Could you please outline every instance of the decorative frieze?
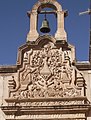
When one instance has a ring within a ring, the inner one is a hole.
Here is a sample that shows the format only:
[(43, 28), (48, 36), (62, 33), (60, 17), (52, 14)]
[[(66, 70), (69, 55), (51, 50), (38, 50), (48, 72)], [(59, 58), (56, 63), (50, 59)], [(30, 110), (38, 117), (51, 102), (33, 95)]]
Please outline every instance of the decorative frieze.
[(78, 114), (57, 114), (43, 115), (25, 115), (19, 116), (15, 116), (11, 115), (13, 116), (9, 115), (7, 116), (6, 120), (10, 119), (9, 120), (11, 119), (12, 120), (18, 119), (17, 120), (23, 119), (23, 120), (27, 119), (25, 120), (30, 120), (37, 119), (35, 120), (39, 119), (43, 120), (47, 119), (45, 120), (49, 119), (47, 120), (51, 119), (50, 120), (54, 119), (54, 118), (58, 120), (58, 119), (62, 120), (66, 119), (64, 120), (85, 120), (85, 115), (80, 113)]
[(20, 101), (22, 100), (18, 101), (17, 100), (13, 102), (8, 102), (8, 106), (58, 106), (63, 105), (61, 106), (66, 105), (84, 105), (84, 99), (82, 100), (78, 100), (80, 99), (76, 100), (68, 100), (70, 99), (64, 100), (66, 99), (60, 100), (60, 99), (55, 101), (53, 100), (47, 101), (47, 98), (44, 102), (44, 100), (34, 102), (36, 101), (34, 99), (32, 102), (31, 98), (28, 102), (26, 99), (26, 102)]

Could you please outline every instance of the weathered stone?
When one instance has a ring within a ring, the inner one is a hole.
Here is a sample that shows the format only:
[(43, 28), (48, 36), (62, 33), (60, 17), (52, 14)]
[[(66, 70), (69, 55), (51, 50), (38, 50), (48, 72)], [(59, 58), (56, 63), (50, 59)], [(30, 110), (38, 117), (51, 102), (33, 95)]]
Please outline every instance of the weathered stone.
[[(51, 120), (87, 120), (85, 119), (90, 120), (91, 118), (91, 104), (90, 106), (91, 98), (91, 64), (88, 62), (77, 62), (76, 60), (75, 51), (75, 47), (67, 42), (67, 37), (66, 33), (64, 29), (64, 17), (66, 16), (66, 12), (62, 10), (62, 6), (55, 0), (39, 0), (34, 6), (31, 12), (28, 12), (28, 17), (29, 15), (31, 21), (30, 30), (27, 37), (27, 42), (18, 49), (18, 53), (17, 64), (14, 66), (1, 66), (0, 69), (0, 120), (46, 120), (44, 119)], [(57, 21), (58, 27), (54, 37), (51, 35), (39, 35), (38, 31), (37, 30), (37, 17), (39, 12), (46, 7), (47, 7), (51, 8), (55, 10), (57, 14)]]

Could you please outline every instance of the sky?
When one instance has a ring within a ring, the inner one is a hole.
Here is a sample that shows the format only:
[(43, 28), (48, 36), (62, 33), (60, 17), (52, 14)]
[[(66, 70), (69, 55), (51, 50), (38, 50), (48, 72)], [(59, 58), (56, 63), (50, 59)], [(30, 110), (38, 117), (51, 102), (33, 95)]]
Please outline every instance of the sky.
[[(38, 0), (0, 0), (0, 65), (15, 65), (17, 60), (17, 56), (18, 48), (22, 45), (26, 43), (26, 38), (29, 31), (29, 19), (26, 12), (31, 10), (33, 6)], [(75, 46), (76, 50), (76, 57), (78, 61), (88, 61), (89, 57), (89, 30), (90, 24), (89, 15), (84, 14), (86, 15), (79, 16), (79, 12), (86, 11), (89, 7), (89, 0), (57, 0), (61, 5), (63, 9), (64, 10), (68, 10), (68, 15), (65, 19), (65, 29), (67, 33), (67, 42)], [(56, 20), (55, 16), (51, 15), (47, 15), (51, 30), (50, 34), (55, 34), (56, 28)], [(43, 19), (43, 15), (39, 15), (38, 30), (38, 32), (41, 25)]]

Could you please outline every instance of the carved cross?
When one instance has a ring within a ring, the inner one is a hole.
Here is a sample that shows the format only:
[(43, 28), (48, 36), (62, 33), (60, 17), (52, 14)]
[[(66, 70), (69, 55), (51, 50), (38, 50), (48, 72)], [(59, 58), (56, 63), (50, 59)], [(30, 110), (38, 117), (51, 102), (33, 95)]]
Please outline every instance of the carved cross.
[(90, 39), (89, 52), (89, 61), (91, 65), (91, 0), (90, 1), (90, 8), (87, 9), (89, 10), (82, 12), (80, 12), (79, 15), (83, 15), (86, 14), (90, 15)]

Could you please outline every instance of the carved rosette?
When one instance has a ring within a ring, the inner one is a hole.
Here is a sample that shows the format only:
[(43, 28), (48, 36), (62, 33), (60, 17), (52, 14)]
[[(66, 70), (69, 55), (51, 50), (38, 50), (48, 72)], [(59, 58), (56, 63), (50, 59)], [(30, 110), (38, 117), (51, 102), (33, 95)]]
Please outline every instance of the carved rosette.
[[(74, 97), (81, 96), (81, 87), (83, 87), (79, 85), (79, 82), (77, 76), (76, 77), (78, 70), (77, 72), (74, 66), (72, 66), (70, 59), (69, 50), (62, 50), (62, 48), (60, 48), (60, 49), (54, 46), (53, 43), (49, 42), (49, 43), (45, 45), (40, 49), (32, 49), (29, 51), (24, 53), (23, 63), (23, 67), (19, 70), (19, 87), (15, 92), (11, 92), (10, 97), (19, 98), (37, 98), (42, 97), (46, 98), (51, 97)], [(81, 83), (83, 78), (83, 77), (81, 76), (79, 79)], [(81, 77), (81, 81), (80, 79)]]

